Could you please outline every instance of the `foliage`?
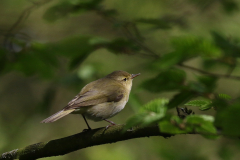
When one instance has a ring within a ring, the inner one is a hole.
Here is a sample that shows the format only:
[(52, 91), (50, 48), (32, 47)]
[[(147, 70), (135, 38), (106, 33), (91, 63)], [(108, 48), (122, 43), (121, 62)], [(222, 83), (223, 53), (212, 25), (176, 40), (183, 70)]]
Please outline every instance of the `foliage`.
[(156, 99), (152, 101), (151, 101), (142, 107), (139, 113), (135, 115), (128, 120), (126, 125), (125, 128), (126, 130), (132, 127), (133, 126), (139, 125), (144, 126), (150, 125), (160, 120), (165, 116), (167, 108), (166, 105), (168, 102), (168, 100), (164, 99)]
[[(160, 123), (160, 129), (170, 133), (178, 133), (198, 131), (205, 131), (211, 133), (216, 133), (212, 126), (214, 122), (218, 128), (219, 126), (224, 134), (240, 136), (240, 132), (235, 127), (233, 123), (237, 118), (233, 113), (239, 113), (238, 103), (234, 101), (230, 103), (231, 97), (226, 94), (216, 94), (217, 82), (220, 76), (203, 71), (204, 75), (196, 75), (193, 81), (188, 80), (184, 63), (193, 59), (200, 58), (204, 68), (210, 68), (217, 64), (222, 63), (225, 67), (234, 69), (239, 65), (237, 60), (240, 56), (239, 52), (240, 50), (238, 43), (229, 40), (221, 34), (214, 31), (211, 32), (212, 40), (206, 38), (194, 36), (186, 36), (172, 37), (169, 44), (171, 48), (170, 52), (160, 55), (157, 53), (153, 53), (149, 47), (144, 44), (142, 39), (145, 35), (139, 29), (140, 25), (148, 24), (150, 28), (154, 28), (154, 30), (170, 29), (175, 25), (180, 25), (176, 19), (172, 17), (156, 19), (152, 18), (138, 18), (128, 22), (117, 20), (117, 10), (101, 8), (103, 0), (75, 1), (61, 1), (48, 8), (43, 16), (45, 20), (53, 22), (73, 15), (77, 16), (80, 14), (88, 12), (95, 12), (104, 18), (109, 20), (116, 26), (126, 32), (126, 38), (120, 37), (109, 39), (103, 37), (91, 36), (83, 36), (81, 35), (68, 38), (55, 42), (44, 43), (34, 42), (30, 42), (18, 38), (17, 36), (7, 39), (12, 47), (6, 46), (0, 50), (1, 72), (5, 73), (16, 70), (21, 72), (28, 76), (36, 74), (44, 78), (50, 79), (57, 76), (55, 73), (60, 64), (58, 60), (61, 56), (67, 58), (69, 69), (75, 69), (93, 52), (99, 49), (104, 48), (113, 53), (135, 54), (143, 52), (152, 56), (154, 55), (154, 59), (147, 65), (147, 69), (152, 70), (158, 73), (157, 77), (147, 79), (139, 86), (143, 89), (155, 93), (175, 91), (176, 93), (170, 100), (162, 99), (153, 100), (142, 107), (140, 112), (128, 120), (126, 127), (127, 129), (135, 125), (140, 125), (144, 126), (156, 123)], [(206, 121), (203, 115), (190, 116), (183, 120), (180, 119), (175, 116), (171, 116), (165, 111), (182, 105), (197, 107), (202, 111), (209, 110), (213, 108), (216, 110), (216, 122), (212, 121)], [(184, 124), (186, 129), (180, 131), (177, 126), (171, 125), (174, 120), (177, 125)], [(232, 10), (228, 2), (229, 7), (225, 10)], [(195, 69), (196, 72), (201, 69)], [(201, 126), (196, 128), (197, 124)], [(8, 54), (12, 54), (10, 58)], [(195, 126), (195, 128), (191, 127), (188, 126)]]
[[(49, 26), (59, 22), (68, 23), (70, 18), (72, 22), (83, 15), (94, 19), (93, 26), (104, 23), (103, 29), (99, 28), (99, 32), (106, 31), (102, 34), (94, 32), (91, 34), (79, 33), (72, 36), (63, 36), (55, 41), (47, 41), (29, 40), (27, 36), (13, 29), (3, 34), (4, 42), (0, 50), (0, 71), (2, 76), (14, 72), (19, 72), (28, 77), (35, 77), (49, 81), (54, 85), (46, 89), (44, 99), (39, 106), (40, 113), (47, 113), (51, 104), (51, 99), (57, 92), (56, 82), (61, 84), (72, 85), (76, 88), (83, 85), (84, 80), (92, 80), (100, 77), (101, 59), (97, 62), (90, 65), (96, 70), (92, 70), (87, 77), (79, 76), (84, 67), (82, 65), (91, 54), (96, 53), (108, 52), (118, 56), (124, 55), (136, 57), (142, 56), (146, 61), (140, 65), (134, 61), (129, 62), (126, 58), (122, 66), (130, 66), (139, 72), (143, 71), (152, 76), (143, 75), (144, 79), (138, 86), (145, 95), (135, 94), (130, 95), (129, 104), (135, 106), (136, 114), (128, 119), (125, 129), (127, 130), (134, 126), (158, 125), (160, 131), (172, 134), (193, 133), (200, 134), (204, 137), (214, 139), (220, 135), (240, 137), (239, 121), (240, 107), (240, 94), (231, 91), (222, 80), (223, 78), (234, 80), (239, 84), (240, 78), (239, 74), (240, 42), (238, 35), (229, 36), (220, 29), (212, 30), (213, 27), (207, 28), (199, 33), (190, 29), (194, 28), (185, 12), (183, 15), (178, 14), (161, 13), (157, 16), (146, 16), (142, 15), (133, 17), (124, 16), (120, 9), (112, 8), (105, 3), (110, 3), (103, 0), (58, 0), (47, 7), (42, 17)], [(224, 10), (218, 14), (223, 17), (226, 13), (229, 17), (238, 12), (239, 6), (235, 0), (209, 1), (187, 0), (183, 2), (186, 8), (191, 7), (191, 12), (205, 14), (202, 18), (211, 17), (212, 11)], [(176, 114), (175, 107), (184, 107), (191, 108), (196, 114), (187, 114), (185, 119)], [(170, 98), (162, 98), (165, 93), (171, 94)], [(199, 19), (194, 17), (193, 23), (197, 21), (200, 26)], [(139, 6), (134, 8), (134, 12), (140, 11)], [(149, 101), (149, 98), (154, 99), (144, 105), (142, 102)], [(150, 93), (156, 97), (149, 96), (144, 97)], [(111, 65), (107, 67), (115, 70)], [(167, 2), (161, 2), (161, 5), (165, 4)], [(86, 25), (83, 21), (80, 25)], [(108, 57), (103, 57), (109, 61)], [(225, 90), (220, 89), (224, 86)]]

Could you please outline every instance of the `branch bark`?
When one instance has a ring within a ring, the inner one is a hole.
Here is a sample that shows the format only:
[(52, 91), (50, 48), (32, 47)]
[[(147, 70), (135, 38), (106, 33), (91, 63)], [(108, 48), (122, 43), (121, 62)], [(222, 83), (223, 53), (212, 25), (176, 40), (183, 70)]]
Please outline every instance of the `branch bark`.
[(109, 129), (102, 128), (94, 129), (90, 131), (83, 132), (63, 138), (52, 140), (48, 142), (42, 142), (30, 145), (23, 148), (18, 149), (8, 152), (4, 153), (0, 156), (0, 160), (11, 160), (15, 159), (26, 160), (34, 160), (39, 158), (55, 156), (63, 155), (77, 150), (97, 145), (99, 145), (121, 141), (135, 138), (155, 136), (169, 137), (173, 135), (159, 132), (159, 126), (143, 127), (145, 128), (140, 127), (136, 127), (131, 130), (127, 131), (123, 133), (124, 125), (118, 125), (110, 127)]

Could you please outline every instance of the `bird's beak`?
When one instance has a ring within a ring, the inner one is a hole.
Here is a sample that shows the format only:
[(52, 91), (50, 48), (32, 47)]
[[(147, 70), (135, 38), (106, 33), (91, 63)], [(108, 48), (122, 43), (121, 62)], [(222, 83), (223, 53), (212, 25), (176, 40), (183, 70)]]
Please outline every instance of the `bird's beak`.
[(140, 75), (140, 73), (136, 74), (132, 74), (131, 79), (132, 79)]

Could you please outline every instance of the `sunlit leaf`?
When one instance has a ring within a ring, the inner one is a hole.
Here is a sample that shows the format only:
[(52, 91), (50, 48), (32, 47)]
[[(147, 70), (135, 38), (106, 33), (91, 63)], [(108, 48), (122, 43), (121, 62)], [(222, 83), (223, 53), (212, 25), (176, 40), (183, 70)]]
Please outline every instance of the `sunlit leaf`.
[(143, 117), (143, 122), (142, 120), (141, 126), (147, 126), (154, 123), (159, 121), (160, 120), (164, 117), (165, 113), (157, 113), (151, 112), (153, 113), (149, 113), (147, 116)]
[(204, 58), (218, 58), (222, 56), (220, 49), (211, 42), (207, 40), (196, 37), (178, 37), (174, 39), (172, 39), (172, 44), (174, 48), (178, 54), (182, 55), (182, 59), (188, 59), (197, 56), (201, 56)]
[(212, 102), (208, 100), (194, 100), (190, 101), (184, 105), (188, 106), (192, 106), (199, 107), (199, 109), (203, 111), (203, 110), (207, 110), (211, 108), (212, 106)]
[(148, 111), (152, 112), (165, 114), (166, 110), (166, 106), (169, 100), (167, 99), (156, 99), (154, 100), (153, 100), (144, 105), (141, 109), (143, 110), (141, 111)]
[(165, 116), (167, 108), (166, 105), (168, 102), (168, 100), (164, 99), (156, 99), (152, 101), (143, 106), (140, 110), (139, 113), (136, 114), (130, 118), (128, 120), (126, 124), (125, 129), (128, 129), (132, 127), (137, 125), (142, 126), (147, 126), (156, 122), (163, 118)]
[(225, 94), (221, 93), (222, 94), (218, 94), (218, 98), (229, 100), (231, 100), (233, 98), (229, 95)]
[(191, 116), (187, 116), (185, 119), (187, 126), (191, 126), (195, 131), (203, 135), (204, 137), (214, 139), (218, 137), (217, 132), (217, 130), (215, 126), (214, 125), (214, 118), (213, 116), (205, 115), (189, 115)]

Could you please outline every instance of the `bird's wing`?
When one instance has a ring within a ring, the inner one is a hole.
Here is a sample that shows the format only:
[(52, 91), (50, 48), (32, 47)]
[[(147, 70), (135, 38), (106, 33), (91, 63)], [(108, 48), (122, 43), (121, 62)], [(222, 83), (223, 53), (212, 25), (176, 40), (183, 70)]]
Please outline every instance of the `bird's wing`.
[(86, 106), (89, 106), (98, 104), (106, 102), (116, 102), (120, 101), (123, 97), (124, 96), (123, 94), (124, 92), (121, 86), (117, 85), (110, 85), (112, 86), (104, 87), (104, 86), (92, 88), (83, 94), (78, 94), (74, 99), (70, 101), (66, 107), (65, 106), (64, 110), (75, 109)]
[(53, 122), (69, 114), (75, 110), (81, 107), (94, 105), (106, 102), (116, 102), (120, 101), (123, 97), (124, 95), (124, 91), (121, 85), (113, 85), (109, 86), (109, 84), (102, 83), (102, 85), (100, 86), (94, 86), (94, 84), (96, 82), (91, 82), (93, 85), (86, 85), (78, 95), (68, 103), (68, 105), (62, 109), (62, 110), (49, 117), (41, 122), (42, 123), (48, 123)]

